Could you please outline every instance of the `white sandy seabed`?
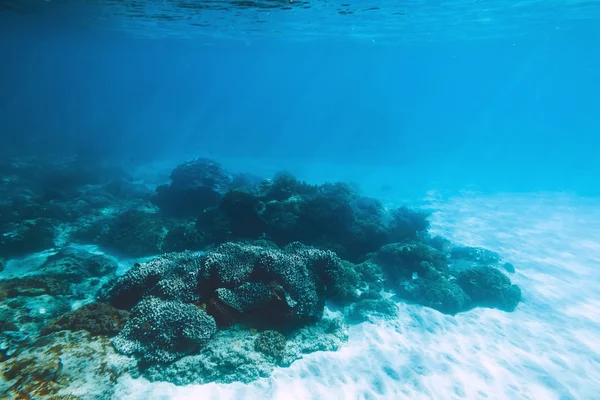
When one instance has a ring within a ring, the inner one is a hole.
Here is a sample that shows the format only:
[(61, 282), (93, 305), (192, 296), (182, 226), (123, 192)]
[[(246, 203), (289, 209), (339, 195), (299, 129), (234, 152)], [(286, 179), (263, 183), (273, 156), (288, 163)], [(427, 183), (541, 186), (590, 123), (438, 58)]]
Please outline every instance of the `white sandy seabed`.
[(514, 313), (488, 309), (477, 309), (452, 317), (418, 306), (399, 303), (400, 317), (394, 324), (381, 325), (363, 324), (351, 328), (349, 341), (340, 351), (310, 354), (288, 368), (276, 370), (270, 378), (247, 384), (218, 384), (179, 386), (124, 377), (117, 383), (115, 399), (453, 399), (534, 399), (539, 400), (600, 399), (600, 201), (558, 194), (509, 194), (485, 195), (470, 193), (443, 199), (432, 193), (425, 201), (436, 210), (431, 218), (433, 231), (463, 245), (480, 246), (497, 251), (518, 270), (510, 278), (523, 289), (523, 301)]

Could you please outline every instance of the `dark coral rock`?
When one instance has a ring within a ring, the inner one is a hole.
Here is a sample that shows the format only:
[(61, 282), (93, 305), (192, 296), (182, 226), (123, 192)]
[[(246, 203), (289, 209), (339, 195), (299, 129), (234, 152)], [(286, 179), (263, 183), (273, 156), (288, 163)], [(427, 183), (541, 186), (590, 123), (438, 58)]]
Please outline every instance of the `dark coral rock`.
[(429, 227), (428, 217), (428, 213), (421, 211), (413, 210), (403, 206), (396, 209), (391, 212), (392, 219), (388, 227), (389, 233), (388, 242), (400, 242), (406, 240), (416, 240), (420, 234), (426, 232)]
[(208, 300), (206, 306), (206, 310), (208, 314), (214, 317), (218, 327), (227, 327), (239, 322), (256, 320), (252, 322), (260, 321), (264, 316), (262, 314), (274, 298), (271, 286), (263, 283), (251, 282), (247, 282), (233, 289), (221, 288), (216, 289), (214, 297)]
[(376, 251), (385, 244), (390, 242), (388, 228), (385, 223), (387, 217), (386, 212), (383, 206), (378, 200), (366, 197), (359, 197), (351, 202), (354, 218), (353, 225), (351, 230), (343, 242), (343, 253), (338, 253), (341, 257), (351, 260), (358, 260), (363, 261), (367, 253)]
[(62, 249), (57, 253), (49, 257), (43, 265), (35, 272), (39, 274), (72, 283), (78, 283), (90, 278), (95, 277), (99, 278), (114, 274), (118, 268), (116, 262), (103, 255), (95, 254), (80, 249), (68, 247)]
[(203, 238), (203, 241), (207, 246), (212, 245), (218, 245), (225, 242), (232, 237), (230, 228), (231, 220), (217, 207), (211, 207), (204, 210), (197, 218), (195, 224), (195, 228)]
[(238, 173), (233, 175), (231, 184), (229, 189), (248, 190), (254, 190), (265, 180), (261, 177), (248, 173)]
[(264, 205), (258, 197), (251, 193), (239, 190), (232, 190), (223, 197), (219, 205), (220, 211), (227, 217), (229, 222), (230, 234), (234, 238), (247, 238), (256, 239), (265, 233), (267, 226), (261, 214)]
[(281, 251), (267, 250), (261, 254), (255, 269), (255, 278), (264, 281), (277, 281), (282, 287), (285, 300), (290, 309), (288, 316), (288, 323), (300, 322), (300, 323), (318, 320), (322, 315), (325, 302), (325, 286), (323, 280), (323, 273), (327, 268), (336, 269), (333, 264), (337, 263), (341, 267), (341, 261), (331, 252), (319, 250), (297, 243), (292, 243)]
[(315, 195), (305, 197), (302, 203), (299, 211), (298, 232), (301, 236), (297, 240), (312, 244), (321, 242), (326, 243), (340, 243), (344, 237), (350, 233), (354, 222), (354, 216), (351, 204), (358, 196), (350, 186), (340, 183), (322, 185), (319, 190)]
[(447, 253), (448, 253), (450, 249), (452, 246), (451, 242), (447, 239), (441, 236), (435, 236), (431, 237), (426, 237), (425, 243), (430, 246), (442, 252)]
[(258, 309), (263, 308), (271, 301), (273, 296), (271, 286), (267, 284), (258, 282), (247, 282), (233, 289), (220, 288), (216, 290), (216, 295), (219, 300), (242, 314), (249, 314)]
[(12, 298), (21, 296), (25, 296), (29, 297), (45, 295), (55, 296), (60, 295), (66, 295), (70, 293), (70, 284), (62, 280), (45, 276), (30, 276), (28, 277), (0, 280), (0, 300), (8, 298)]
[(56, 354), (46, 354), (43, 361), (33, 357), (18, 357), (7, 360), (3, 369), (2, 374), (6, 381), (15, 381), (6, 391), (0, 391), (0, 397), (5, 398), (24, 399), (49, 397), (57, 394), (61, 386), (57, 382), (59, 379), (63, 366), (59, 356)]
[(110, 305), (103, 303), (92, 303), (84, 306), (76, 310), (63, 315), (46, 326), (42, 331), (42, 335), (46, 335), (56, 331), (67, 330), (74, 331), (85, 330), (94, 335), (100, 335), (113, 336), (120, 332), (129, 318), (129, 312), (117, 309)]
[(260, 254), (263, 248), (259, 246), (247, 245), (229, 242), (221, 245), (214, 250), (207, 253), (203, 258), (203, 263), (202, 272), (199, 276), (199, 288), (202, 293), (209, 293), (219, 288), (233, 288), (247, 281), (250, 277), (258, 260)]
[(223, 194), (228, 191), (232, 182), (232, 176), (224, 170), (220, 164), (212, 160), (205, 158), (198, 158), (186, 162), (177, 166), (171, 173), (172, 187), (181, 188), (208, 188), (218, 193)]
[(348, 319), (352, 322), (360, 323), (366, 321), (371, 321), (382, 318), (388, 320), (392, 320), (396, 318), (398, 314), (398, 308), (392, 300), (385, 299), (380, 296), (377, 298), (366, 298), (362, 299), (352, 306)]
[(499, 270), (492, 267), (481, 267), (464, 270), (458, 273), (457, 278), (458, 285), (472, 298), (474, 305), (488, 307), (497, 308), (506, 311), (514, 311), (521, 299), (521, 290), (517, 285), (513, 285), (508, 277)]
[(109, 194), (119, 199), (127, 200), (138, 199), (150, 198), (151, 193), (145, 186), (138, 184), (133, 183), (126, 179), (114, 179), (108, 183), (103, 186), (104, 191)]
[(276, 174), (274, 178), (269, 180), (262, 181), (257, 189), (261, 197), (266, 201), (284, 201), (293, 196), (300, 196), (316, 194), (318, 191), (318, 187), (299, 181), (291, 174), (287, 172), (281, 172)]
[(122, 179), (126, 177), (126, 173), (118, 167), (106, 165), (98, 160), (92, 160), (89, 154), (85, 156), (80, 156), (74, 159), (67, 160), (63, 160), (44, 165), (40, 165), (40, 169), (37, 174), (34, 182), (37, 195), (44, 201), (55, 200), (68, 200), (78, 196), (85, 190), (88, 185), (97, 185), (112, 179)]
[(431, 247), (419, 242), (411, 241), (400, 243), (394, 243), (383, 246), (377, 254), (376, 258), (378, 262), (393, 281), (399, 279), (411, 279), (414, 272), (419, 276), (423, 276), (428, 274), (435, 273), (431, 270), (442, 272), (446, 272), (448, 262), (445, 254)]
[[(344, 264), (333, 252), (320, 250), (297, 243), (293, 243), (280, 250), (274, 247), (237, 243), (226, 243), (206, 254), (199, 278), (199, 292), (206, 298), (214, 297), (213, 293), (219, 288), (232, 289), (226, 294), (232, 299), (233, 293), (246, 298), (242, 301), (246, 304), (256, 304), (258, 297), (263, 307), (261, 313), (277, 325), (303, 323), (320, 318), (326, 298), (339, 298), (351, 296), (356, 290), (356, 277), (350, 264)], [(270, 286), (270, 297), (266, 297), (265, 284)], [(249, 282), (262, 284), (258, 286), (242, 286)], [(241, 287), (245, 289), (241, 292), (236, 291)], [(235, 310), (240, 308), (230, 304)], [(252, 319), (255, 323), (260, 322)]]
[(114, 386), (118, 378), (126, 373), (137, 374), (134, 361), (129, 358), (115, 353), (108, 339), (101, 337), (93, 337), (85, 331), (74, 332), (62, 331), (38, 339), (30, 346), (24, 348), (17, 354), (0, 364), (0, 370), (4, 378), (0, 387), (0, 399), (72, 400), (84, 398), (107, 399), (114, 397)]
[(451, 259), (458, 260), (463, 260), (472, 261), (479, 264), (484, 265), (497, 265), (500, 261), (500, 257), (497, 253), (483, 248), (471, 247), (458, 246), (451, 249), (450, 254)]
[(341, 263), (331, 262), (333, 263), (327, 263), (324, 269), (324, 276), (323, 281), (326, 287), (327, 297), (332, 300), (341, 304), (347, 303), (355, 300), (358, 298), (357, 289), (360, 283), (359, 274), (356, 272), (354, 264), (342, 260)]
[(503, 263), (502, 266), (503, 269), (510, 273), (515, 273), (515, 269), (513, 264), (506, 262), (507, 263)]
[(19, 331), (19, 327), (17, 326), (16, 322), (18, 318), (18, 312), (12, 308), (6, 307), (0, 307), (0, 332), (3, 333), (10, 331)]
[(432, 308), (446, 314), (454, 315), (469, 308), (471, 300), (462, 288), (455, 283), (444, 278), (439, 278), (435, 280), (421, 279), (405, 282), (400, 285), (397, 291), (398, 295), (421, 305)]
[(2, 227), (2, 236), (0, 236), (0, 256), (8, 258), (13, 257), (20, 257), (32, 253), (52, 248), (54, 247), (55, 229), (55, 221), (47, 219), (38, 219), (33, 221), (28, 221), (17, 223), (7, 224)]
[[(374, 200), (359, 197), (351, 187), (342, 183), (325, 184), (320, 186), (312, 186), (301, 183), (291, 176), (284, 174), (262, 183), (257, 190), (251, 193), (236, 193), (236, 203), (222, 208), (222, 212), (229, 220), (232, 237), (256, 238), (265, 235), (281, 246), (297, 241), (320, 247), (334, 250), (343, 257), (351, 260), (360, 259), (368, 252), (376, 250), (386, 242), (387, 233), (383, 220), (383, 208), (380, 203)], [(231, 202), (227, 195), (222, 201)]]
[(268, 284), (260, 282), (247, 282), (233, 289), (220, 288), (215, 291), (216, 295), (207, 302), (206, 309), (207, 313), (214, 317), (219, 327), (228, 327), (236, 323), (243, 323), (252, 327), (265, 328), (282, 326), (285, 322), (284, 318), (290, 318), (291, 308), (287, 300), (285, 290), (275, 281)]
[(212, 241), (217, 244), (229, 240), (268, 238), (281, 247), (296, 241), (320, 248), (334, 251), (341, 257), (353, 262), (362, 262), (368, 253), (377, 251), (383, 245), (408, 239), (414, 240), (424, 235), (428, 225), (426, 214), (403, 207), (388, 213), (380, 202), (374, 199), (360, 196), (352, 186), (342, 183), (327, 183), (319, 186), (307, 184), (299, 181), (291, 175), (286, 173), (277, 175), (274, 179), (261, 182), (257, 187), (231, 191), (222, 197), (218, 207), (204, 209), (198, 220), (199, 228), (207, 233), (212, 226), (217, 233), (212, 236)]
[(301, 200), (294, 198), (284, 201), (272, 201), (265, 203), (264, 209), (261, 215), (267, 224), (267, 234), (271, 239), (282, 246), (300, 238), (298, 233), (300, 229), (299, 227)]
[(161, 249), (166, 252), (181, 252), (187, 250), (197, 251), (203, 248), (205, 244), (205, 236), (197, 229), (195, 223), (179, 225), (170, 228), (164, 239), (164, 243)]
[(0, 256), (0, 272), (1, 272), (5, 269), (6, 263), (6, 261), (2, 258)]
[(278, 332), (269, 330), (268, 331), (264, 331), (259, 334), (255, 341), (255, 350), (272, 357), (277, 360), (281, 360), (285, 353), (286, 344), (286, 340), (285, 336)]
[(199, 158), (177, 166), (171, 173), (171, 184), (159, 186), (153, 200), (165, 214), (173, 217), (198, 216), (207, 208), (216, 206), (220, 198), (230, 189), (233, 179), (231, 175), (224, 171), (220, 164), (205, 158)]
[(100, 291), (99, 296), (100, 300), (111, 304), (122, 309), (130, 309), (134, 306), (145, 296), (151, 295), (167, 300), (179, 300), (187, 302), (195, 301), (197, 297), (196, 293), (198, 274), (201, 268), (202, 256), (189, 252), (170, 253), (157, 257), (146, 263), (137, 263), (128, 271), (114, 282)]
[(204, 346), (216, 332), (216, 325), (214, 319), (197, 306), (176, 301), (167, 301), (152, 297), (147, 297), (135, 306), (131, 313), (131, 318), (120, 333), (112, 339), (113, 345), (118, 352), (127, 355), (136, 355), (146, 362), (155, 363), (166, 363), (171, 362)]
[(510, 273), (514, 273), (516, 268), (510, 263), (501, 263), (502, 259), (498, 253), (483, 248), (473, 247), (455, 246), (450, 251), (450, 261), (452, 265), (452, 270), (456, 272), (472, 268), (488, 267), (501, 268)]
[(239, 323), (244, 319), (244, 315), (238, 310), (217, 297), (213, 297), (203, 302), (198, 304), (201, 308), (207, 312), (207, 314), (214, 318), (216, 324), (219, 329), (225, 329)]
[(385, 279), (384, 274), (382, 269), (377, 263), (367, 261), (362, 263), (354, 265), (354, 271), (358, 274), (359, 278), (359, 285), (361, 290), (367, 291), (371, 291), (379, 293), (384, 289)]
[(164, 241), (168, 232), (169, 224), (163, 220), (156, 214), (135, 210), (129, 210), (114, 218), (109, 222), (107, 228), (101, 234), (99, 241), (100, 244), (110, 249), (132, 257), (139, 257), (162, 253), (163, 251)]

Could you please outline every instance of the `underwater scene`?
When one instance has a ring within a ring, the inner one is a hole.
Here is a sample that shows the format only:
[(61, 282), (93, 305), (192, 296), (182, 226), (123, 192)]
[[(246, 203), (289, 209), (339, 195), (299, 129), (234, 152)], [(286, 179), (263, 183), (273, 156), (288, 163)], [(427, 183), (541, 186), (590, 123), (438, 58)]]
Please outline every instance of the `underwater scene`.
[(0, 0), (0, 399), (71, 400), (152, 399), (421, 399), (600, 400), (600, 0), (431, 0)]

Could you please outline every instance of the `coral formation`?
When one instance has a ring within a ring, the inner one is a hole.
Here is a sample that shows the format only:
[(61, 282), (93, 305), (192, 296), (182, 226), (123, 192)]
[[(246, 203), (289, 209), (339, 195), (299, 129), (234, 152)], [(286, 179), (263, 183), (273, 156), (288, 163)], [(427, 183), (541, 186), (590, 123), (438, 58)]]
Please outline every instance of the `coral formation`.
[(181, 253), (170, 253), (157, 257), (146, 263), (137, 263), (122, 276), (101, 289), (99, 296), (100, 300), (111, 304), (122, 309), (130, 309), (146, 296), (153, 296), (168, 300), (177, 300), (189, 302), (196, 300), (198, 297), (196, 293), (197, 275), (200, 270), (202, 260), (201, 256), (188, 252)]
[(272, 357), (277, 360), (281, 360), (283, 358), (286, 345), (286, 337), (279, 332), (269, 330), (260, 333), (256, 339), (255, 344), (255, 349), (260, 352)]
[(460, 286), (472, 299), (475, 304), (481, 306), (495, 307), (507, 311), (513, 311), (521, 300), (521, 291), (518, 286), (511, 284), (510, 279), (499, 270), (491, 267), (482, 267), (480, 268), (473, 268), (461, 271), (457, 274), (457, 282)]
[[(232, 175), (211, 159), (198, 158), (179, 165), (170, 173), (170, 182), (151, 189), (116, 170), (75, 161), (62, 161), (45, 169), (32, 162), (1, 165), (0, 193), (7, 199), (0, 202), (0, 363), (4, 379), (0, 384), (0, 397), (53, 398), (82, 395), (84, 389), (75, 368), (85, 369), (85, 378), (104, 386), (101, 396), (110, 396), (110, 386), (123, 373), (138, 374), (138, 366), (149, 380), (166, 380), (176, 384), (249, 381), (268, 376), (277, 367), (285, 367), (309, 352), (337, 350), (348, 338), (346, 323), (397, 319), (399, 298), (452, 315), (477, 307), (491, 307), (510, 312), (519, 305), (522, 290), (503, 272), (514, 273), (515, 267), (490, 250), (456, 245), (442, 237), (429, 235), (428, 213), (406, 207), (388, 209), (380, 201), (360, 195), (354, 187), (343, 183), (307, 184), (284, 172), (267, 180), (244, 174)], [(122, 256), (149, 257), (117, 277), (117, 263), (107, 257), (70, 244), (75, 241), (94, 245)], [(56, 249), (38, 264), (15, 270), (16, 258), (47, 249)], [(335, 312), (341, 319), (330, 318)]]
[(113, 336), (119, 333), (129, 319), (129, 312), (117, 309), (107, 304), (101, 303), (90, 303), (74, 311), (62, 315), (43, 328), (40, 335), (46, 335), (55, 332), (64, 330), (75, 331), (83, 330), (87, 331), (93, 335), (98, 335)]
[(206, 208), (217, 205), (220, 197), (227, 192), (233, 181), (233, 177), (224, 170), (217, 162), (204, 158), (198, 158), (179, 165), (171, 173), (171, 183), (167, 185), (162, 185), (158, 187), (153, 200), (166, 215), (178, 217), (197, 216)]
[[(77, 332), (61, 331), (39, 339), (16, 356), (0, 362), (0, 369), (3, 380), (0, 380), (0, 397), (8, 399), (69, 399), (110, 398), (117, 378), (127, 373), (137, 376), (137, 370), (134, 360), (116, 353), (107, 339), (100, 337), (93, 337), (88, 333), (83, 331)], [(93, 387), (93, 396), (90, 396), (89, 387)]]
[(152, 297), (146, 297), (132, 309), (131, 316), (120, 333), (111, 340), (116, 350), (123, 354), (130, 355), (135, 354), (145, 361), (163, 363), (170, 362), (205, 345), (216, 331), (216, 325), (213, 318), (197, 306), (176, 301), (168, 301)]
[(382, 318), (390, 320), (398, 316), (398, 309), (395, 303), (391, 300), (382, 298), (378, 293), (374, 295), (361, 296), (360, 300), (356, 302), (350, 310), (348, 317), (350, 321), (357, 322), (371, 321), (372, 322)]

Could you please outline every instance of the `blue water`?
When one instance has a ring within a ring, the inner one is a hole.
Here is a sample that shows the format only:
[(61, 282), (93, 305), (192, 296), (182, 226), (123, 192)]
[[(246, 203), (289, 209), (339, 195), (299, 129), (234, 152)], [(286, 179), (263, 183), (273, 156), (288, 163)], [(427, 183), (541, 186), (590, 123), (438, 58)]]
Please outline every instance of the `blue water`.
[[(405, 21), (397, 30), (406, 30), (406, 41), (398, 31), (380, 45), (379, 39), (365, 40), (334, 31), (362, 25), (371, 33), (379, 31), (376, 17), (360, 22), (366, 13), (342, 19), (332, 10), (313, 10), (308, 15), (280, 11), (276, 23), (282, 34), (269, 36), (242, 32), (227, 40), (218, 36), (219, 22), (205, 28), (175, 24), (172, 35), (160, 35), (171, 26), (167, 23), (129, 31), (111, 31), (89, 14), (100, 14), (103, 7), (80, 10), (82, 20), (74, 24), (77, 14), (64, 4), (46, 4), (32, 15), (2, 14), (1, 71), (3, 89), (0, 95), (2, 130), (14, 145), (51, 150), (93, 148), (95, 152), (140, 160), (162, 158), (202, 149), (220, 156), (312, 159), (348, 163), (395, 165), (412, 164), (431, 169), (428, 174), (451, 174), (446, 180), (489, 186), (490, 178), (504, 189), (550, 189), (592, 191), (594, 172), (599, 166), (595, 152), (600, 146), (597, 90), (600, 74), (597, 46), (600, 30), (594, 17), (600, 14), (595, 2), (578, 4), (529, 4), (527, 13), (497, 4), (499, 17), (475, 27), (459, 24), (470, 32), (466, 38), (453, 31), (451, 21), (464, 13), (443, 14), (443, 5), (420, 9), (417, 3), (407, 19), (431, 12), (431, 24), (445, 34), (429, 39), (411, 31), (418, 28)], [(244, 26), (258, 11), (246, 10), (242, 15), (225, 17), (232, 26)], [(313, 19), (326, 21), (333, 26), (297, 30), (295, 23), (308, 23)], [(504, 33), (506, 28), (523, 25), (519, 34)], [(392, 24), (390, 17), (382, 17), (382, 24)]]
[[(368, 1), (344, 4), (340, 1), (261, 1), (254, 3), (219, 1), (85, 1), (0, 1), (0, 158), (33, 159), (42, 163), (77, 154), (87, 160), (114, 162), (151, 185), (164, 182), (175, 165), (196, 156), (210, 157), (233, 171), (268, 175), (285, 169), (310, 182), (345, 180), (387, 203), (421, 204), (433, 210), (432, 229), (464, 245), (489, 247), (520, 268), (515, 279), (524, 292), (525, 305), (512, 316), (475, 311), (453, 321), (412, 305), (402, 305), (406, 325), (386, 333), (373, 333), (363, 327), (350, 338), (351, 349), (366, 341), (364, 353), (339, 350), (354, 366), (331, 373), (331, 383), (346, 388), (343, 396), (327, 390), (323, 370), (336, 363), (336, 355), (296, 364), (260, 385), (195, 388), (152, 386), (142, 378), (123, 378), (113, 397), (187, 398), (199, 394), (283, 398), (296, 389), (297, 398), (464, 398), (595, 399), (600, 391), (600, 350), (592, 339), (600, 334), (599, 301), (591, 286), (598, 283), (600, 207), (600, 1)], [(355, 383), (371, 353), (375, 367), (385, 372), (391, 357), (399, 360), (393, 374), (374, 375), (373, 382)], [(441, 356), (419, 353), (419, 346), (430, 343)], [(541, 316), (541, 309), (560, 314), (555, 321)], [(475, 344), (497, 334), (488, 347)], [(532, 344), (530, 335), (550, 335)], [(423, 357), (423, 370), (411, 365)], [(503, 357), (493, 346), (507, 346)], [(311, 394), (308, 382), (320, 382)]]

